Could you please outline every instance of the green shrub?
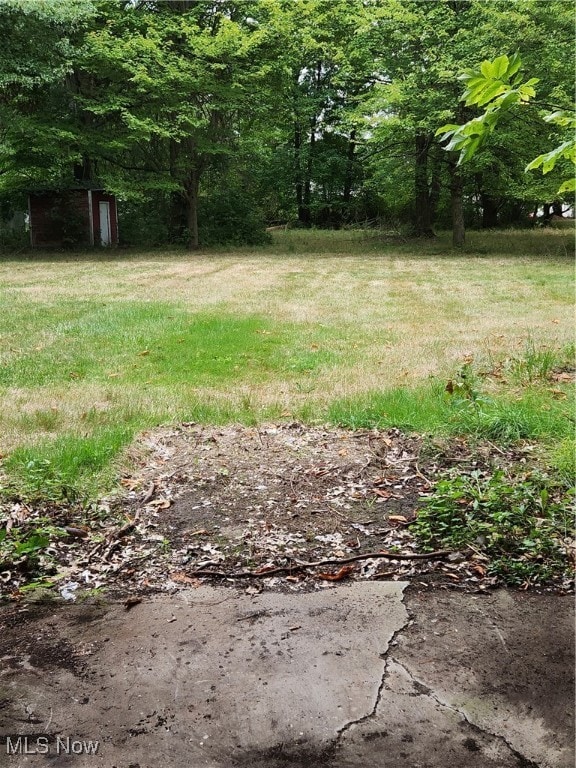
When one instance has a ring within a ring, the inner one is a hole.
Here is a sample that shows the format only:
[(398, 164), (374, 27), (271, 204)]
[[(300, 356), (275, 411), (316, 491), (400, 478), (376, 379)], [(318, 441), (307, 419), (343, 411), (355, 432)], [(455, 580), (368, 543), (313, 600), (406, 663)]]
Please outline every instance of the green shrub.
[(488, 573), (497, 576), (506, 584), (542, 583), (570, 576), (571, 566), (564, 542), (573, 528), (571, 509), (572, 495), (563, 484), (543, 473), (529, 472), (523, 475), (509, 476), (499, 470), (485, 477), (479, 470), (457, 475), (448, 474), (438, 482), (433, 492), (424, 502), (411, 529), (424, 549), (431, 550), (442, 547), (480, 551), (489, 558)]

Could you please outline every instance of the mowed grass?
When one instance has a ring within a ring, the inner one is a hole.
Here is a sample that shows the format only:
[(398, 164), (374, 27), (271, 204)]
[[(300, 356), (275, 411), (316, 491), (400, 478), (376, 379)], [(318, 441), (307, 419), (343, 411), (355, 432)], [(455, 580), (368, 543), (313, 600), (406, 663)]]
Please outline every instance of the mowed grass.
[[(216, 423), (286, 419), (335, 422), (351, 426), (395, 426), (421, 431), (477, 431), (493, 439), (570, 438), (572, 390), (564, 381), (550, 385), (549, 372), (572, 362), (569, 346), (573, 341), (573, 237), (562, 232), (472, 233), (465, 253), (451, 252), (446, 236), (429, 243), (397, 242), (378, 232), (279, 232), (272, 247), (187, 254), (182, 252), (38, 254), (0, 260), (0, 451), (7, 476), (40, 492), (65, 487), (71, 492), (94, 492), (113, 480), (116, 457), (137, 431), (162, 423), (192, 421)], [(445, 384), (470, 359), (479, 378), (473, 390), (483, 393), (479, 402), (446, 396)]]

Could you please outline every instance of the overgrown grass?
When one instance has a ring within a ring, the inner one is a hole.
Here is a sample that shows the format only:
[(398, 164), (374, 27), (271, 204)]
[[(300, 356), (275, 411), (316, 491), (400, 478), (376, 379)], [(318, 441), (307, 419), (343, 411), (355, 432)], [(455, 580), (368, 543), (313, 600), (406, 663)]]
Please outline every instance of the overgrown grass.
[(483, 397), (481, 404), (454, 398), (446, 393), (443, 382), (434, 382), (414, 389), (397, 389), (385, 392), (370, 393), (361, 397), (336, 401), (329, 409), (329, 418), (333, 423), (350, 428), (386, 428), (395, 427), (408, 431), (435, 434), (467, 434), (505, 444), (521, 440), (540, 440), (568, 438), (574, 431), (574, 421), (568, 400), (554, 400), (545, 389), (535, 389), (511, 399), (510, 394)]
[(549, 347), (537, 348), (530, 337), (522, 354), (476, 363), (470, 355), (445, 381), (435, 379), (416, 388), (398, 388), (334, 402), (329, 409), (330, 419), (335, 423), (353, 428), (366, 427), (393, 427), (418, 432), (470, 435), (504, 444), (524, 440), (568, 440), (574, 435), (575, 419), (575, 393), (573, 384), (574, 348), (572, 344), (560, 349)]

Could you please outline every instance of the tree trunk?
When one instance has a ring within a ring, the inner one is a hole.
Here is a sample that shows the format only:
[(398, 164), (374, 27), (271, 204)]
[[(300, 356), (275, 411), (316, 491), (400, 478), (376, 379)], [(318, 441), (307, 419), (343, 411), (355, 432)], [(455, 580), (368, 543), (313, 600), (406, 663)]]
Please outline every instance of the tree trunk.
[(414, 234), (418, 237), (435, 237), (432, 227), (432, 222), (430, 204), (430, 197), (428, 183), (428, 162), (429, 152), (433, 138), (432, 134), (417, 134), (415, 138), (415, 147), (416, 151), (415, 164), (415, 174), (414, 178), (415, 194)]
[(563, 217), (562, 203), (559, 201), (554, 201), (552, 204), (552, 211), (554, 216)]
[(173, 192), (170, 197), (169, 216), (168, 221), (170, 242), (177, 243), (182, 243), (184, 234), (187, 228), (187, 213), (188, 205), (185, 195), (180, 192)]
[(431, 178), (429, 196), (430, 216), (431, 224), (434, 224), (442, 187), (441, 175), (444, 150), (436, 144), (432, 159)]
[(298, 219), (301, 223), (303, 215), (303, 186), (301, 172), (301, 149), (302, 141), (301, 128), (299, 123), (295, 121), (294, 130), (294, 159), (295, 181), (296, 203), (297, 203)]
[(189, 179), (186, 185), (187, 221), (188, 237), (187, 244), (188, 250), (197, 250), (199, 246), (198, 219), (198, 202), (199, 180), (197, 171), (195, 169), (191, 171)]
[(343, 191), (343, 201), (346, 206), (350, 202), (353, 183), (354, 167), (354, 160), (356, 145), (356, 130), (354, 129), (350, 132), (348, 147), (346, 168)]
[(465, 230), (463, 200), (463, 182), (461, 174), (458, 168), (456, 158), (450, 163), (451, 179), (451, 186), (450, 184), (451, 198), (452, 226), (452, 243), (454, 248), (460, 248), (464, 246), (465, 242)]
[(316, 131), (316, 117), (311, 119), (310, 130), (310, 137), (306, 167), (306, 177), (304, 182), (303, 191), (302, 207), (299, 213), (299, 219), (302, 224), (307, 227), (311, 227), (311, 180), (313, 169), (313, 165), (316, 140), (315, 129)]

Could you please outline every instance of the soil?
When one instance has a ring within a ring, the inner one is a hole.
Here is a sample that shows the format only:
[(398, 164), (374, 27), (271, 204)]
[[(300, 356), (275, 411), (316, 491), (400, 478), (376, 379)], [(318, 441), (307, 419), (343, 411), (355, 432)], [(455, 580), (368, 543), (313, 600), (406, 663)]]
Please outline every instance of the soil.
[[(394, 430), (385, 431), (314, 428), (294, 423), (286, 425), (210, 428), (192, 425), (146, 433), (133, 451), (134, 472), (122, 481), (128, 492), (119, 502), (139, 517), (138, 530), (143, 542), (155, 536), (167, 552), (161, 563), (155, 555), (147, 559), (144, 571), (125, 569), (123, 576), (141, 575), (140, 587), (166, 589), (178, 584), (189, 584), (199, 571), (229, 574), (261, 572), (269, 568), (327, 559), (338, 560), (371, 553), (391, 552), (390, 558), (358, 560), (346, 578), (424, 578), (436, 582), (479, 584), (483, 581), (472, 570), (462, 574), (461, 563), (435, 559), (416, 561), (394, 559), (393, 552), (409, 554), (417, 550), (409, 525), (439, 472), (451, 466), (486, 469), (502, 461), (503, 453), (487, 445), (471, 451), (463, 440), (441, 445)], [(276, 577), (252, 579), (251, 588), (290, 588), (318, 588), (318, 575), (293, 569)], [(340, 569), (326, 566), (321, 572), (333, 577)]]
[[(143, 432), (127, 457), (133, 470), (122, 477), (118, 492), (97, 504), (79, 524), (70, 507), (50, 509), (54, 525), (67, 525), (68, 538), (55, 541), (48, 553), (61, 595), (68, 600), (97, 593), (103, 587), (113, 596), (133, 597), (151, 592), (172, 592), (207, 580), (250, 590), (316, 590), (335, 580), (400, 580), (445, 588), (483, 590), (496, 586), (497, 578), (487, 575), (486, 558), (474, 549), (428, 556), (419, 549), (409, 526), (441, 473), (476, 470), (484, 473), (533, 461), (529, 446), (506, 451), (487, 442), (472, 446), (462, 438), (441, 441), (391, 430), (351, 430), (306, 426), (296, 422), (280, 425), (208, 427), (192, 424)], [(4, 591), (18, 599), (26, 575), (16, 571), (1, 575)], [(15, 505), (15, 515), (23, 515), (23, 505)]]

